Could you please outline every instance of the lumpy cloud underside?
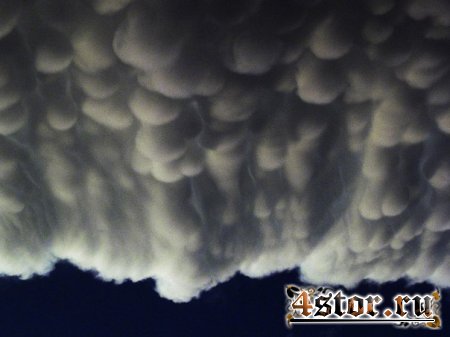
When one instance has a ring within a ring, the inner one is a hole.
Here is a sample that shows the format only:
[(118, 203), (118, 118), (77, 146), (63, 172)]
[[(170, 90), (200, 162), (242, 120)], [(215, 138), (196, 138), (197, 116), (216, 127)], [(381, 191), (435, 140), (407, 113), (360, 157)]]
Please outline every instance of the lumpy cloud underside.
[(287, 269), (300, 268), (303, 281), (351, 286), (366, 278), (381, 282), (403, 277), (447, 287), (450, 279), (450, 3), (445, 0), (286, 1), (264, 0), (148, 0), (30, 1), (2, 0), (0, 10), (0, 274), (24, 277), (47, 273), (57, 260), (67, 260), (83, 269), (96, 271), (101, 278), (116, 281), (155, 278), (158, 293), (175, 301), (185, 301), (240, 272), (254, 278)]

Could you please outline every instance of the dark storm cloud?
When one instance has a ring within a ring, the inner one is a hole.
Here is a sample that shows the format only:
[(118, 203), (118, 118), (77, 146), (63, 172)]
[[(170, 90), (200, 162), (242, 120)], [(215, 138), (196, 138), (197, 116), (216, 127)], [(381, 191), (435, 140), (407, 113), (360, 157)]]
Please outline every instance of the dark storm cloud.
[(67, 259), (83, 269), (96, 270), (101, 278), (114, 280), (155, 278), (160, 295), (183, 302), (239, 272), (257, 277), (288, 268), (301, 267), (302, 277), (309, 282), (351, 285), (367, 277), (380, 282), (405, 277), (449, 287), (450, 273), (450, 137), (450, 6), (446, 0), (319, 1), (232, 0), (161, 1), (51, 0), (21, 1), (5, 0), (0, 5), (0, 273), (24, 277), (48, 272), (56, 260)]

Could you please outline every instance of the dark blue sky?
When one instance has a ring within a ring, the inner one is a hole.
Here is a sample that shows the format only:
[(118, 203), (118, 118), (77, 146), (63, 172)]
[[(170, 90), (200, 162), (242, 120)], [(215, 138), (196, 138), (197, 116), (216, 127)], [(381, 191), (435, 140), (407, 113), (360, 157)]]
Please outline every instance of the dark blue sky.
[[(441, 336), (448, 336), (448, 328), (440, 331), (418, 330), (398, 330), (391, 326), (295, 326), (289, 331), (284, 324), (284, 284), (297, 282), (297, 272), (286, 272), (259, 280), (250, 279), (241, 275), (236, 276), (229, 282), (218, 286), (187, 304), (176, 304), (159, 297), (153, 289), (154, 285), (153, 280), (136, 283), (127, 282), (120, 285), (97, 280), (93, 274), (80, 271), (68, 263), (60, 263), (49, 277), (37, 277), (28, 281), (22, 281), (12, 278), (4, 278), (0, 280), (0, 337), (105, 337), (196, 336), (226, 337), (323, 336)], [(424, 292), (434, 289), (428, 283), (408, 287), (405, 280), (380, 286), (364, 283), (355, 290), (361, 293), (370, 292), (381, 292), (386, 298), (398, 292)], [(443, 308), (444, 324), (449, 325), (448, 313), (450, 306), (448, 291), (443, 291)]]

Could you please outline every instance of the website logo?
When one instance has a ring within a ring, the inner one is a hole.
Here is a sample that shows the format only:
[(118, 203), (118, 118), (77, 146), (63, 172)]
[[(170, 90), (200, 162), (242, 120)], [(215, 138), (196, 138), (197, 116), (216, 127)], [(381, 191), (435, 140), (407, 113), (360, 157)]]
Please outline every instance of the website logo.
[(364, 296), (357, 294), (346, 295), (343, 291), (324, 287), (302, 287), (295, 285), (286, 285), (285, 290), (287, 304), (286, 323), (288, 327), (297, 324), (390, 324), (400, 328), (418, 328), (441, 329), (440, 306), (441, 295), (439, 290), (435, 290), (430, 295), (408, 294), (398, 294), (388, 301), (378, 294), (371, 294)]

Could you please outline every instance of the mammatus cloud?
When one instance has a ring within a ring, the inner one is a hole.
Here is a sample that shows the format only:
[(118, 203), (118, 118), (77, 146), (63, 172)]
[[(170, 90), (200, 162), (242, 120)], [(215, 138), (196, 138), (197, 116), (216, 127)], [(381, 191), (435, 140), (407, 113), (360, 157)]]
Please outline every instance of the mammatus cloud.
[(83, 269), (96, 270), (101, 278), (114, 280), (155, 278), (159, 294), (176, 301), (185, 301), (238, 272), (257, 277), (298, 266), (307, 282), (352, 285), (365, 278), (382, 282), (406, 276), (416, 281), (427, 280), (443, 287), (450, 286), (450, 3), (445, 0), (286, 1), (282, 4), (275, 0), (150, 0), (146, 1), (70, 0), (0, 1), (0, 273), (25, 277), (48, 272), (57, 260), (66, 259)]

